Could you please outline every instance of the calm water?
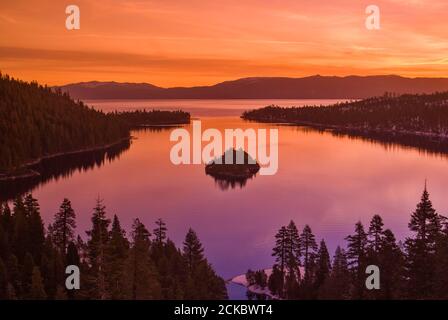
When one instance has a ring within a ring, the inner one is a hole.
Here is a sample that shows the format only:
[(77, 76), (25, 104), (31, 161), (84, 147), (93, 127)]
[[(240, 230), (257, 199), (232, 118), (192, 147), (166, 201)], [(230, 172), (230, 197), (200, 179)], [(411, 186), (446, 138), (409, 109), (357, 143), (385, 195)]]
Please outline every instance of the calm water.
[[(159, 216), (167, 222), (170, 237), (180, 246), (189, 226), (196, 230), (206, 249), (206, 255), (221, 276), (227, 279), (244, 272), (248, 269), (268, 268), (272, 265), (271, 249), (277, 229), (293, 219), (301, 229), (306, 224), (310, 225), (318, 240), (325, 238), (332, 255), (337, 244), (345, 244), (343, 238), (353, 231), (355, 222), (360, 220), (367, 225), (373, 214), (381, 214), (386, 225), (402, 240), (406, 235), (409, 217), (419, 199), (426, 178), (433, 203), (440, 213), (447, 214), (448, 200), (446, 196), (446, 184), (448, 180), (448, 159), (442, 156), (429, 155), (414, 149), (397, 147), (387, 149), (384, 145), (346, 137), (340, 137), (299, 127), (275, 126), (245, 122), (236, 117), (243, 110), (275, 103), (283, 106), (300, 105), (308, 103), (328, 103), (328, 101), (292, 101), (240, 100), (224, 101), (167, 100), (161, 101), (88, 101), (102, 110), (113, 110), (119, 107), (130, 108), (183, 108), (202, 120), (203, 127), (228, 128), (279, 128), (279, 170), (275, 176), (256, 176), (241, 188), (222, 190), (210, 176), (206, 176), (202, 165), (176, 166), (171, 164), (169, 154), (172, 144), (169, 140), (170, 130), (132, 132), (136, 138), (129, 149), (123, 152), (119, 158), (101, 165), (39, 186), (33, 193), (40, 201), (45, 222), (49, 223), (63, 198), (70, 198), (77, 213), (78, 231), (82, 233), (89, 228), (92, 208), (97, 197), (104, 199), (109, 215), (117, 214), (125, 227), (129, 228), (133, 218), (138, 217), (150, 228)], [(231, 285), (230, 292), (232, 298), (242, 298), (245, 291)]]

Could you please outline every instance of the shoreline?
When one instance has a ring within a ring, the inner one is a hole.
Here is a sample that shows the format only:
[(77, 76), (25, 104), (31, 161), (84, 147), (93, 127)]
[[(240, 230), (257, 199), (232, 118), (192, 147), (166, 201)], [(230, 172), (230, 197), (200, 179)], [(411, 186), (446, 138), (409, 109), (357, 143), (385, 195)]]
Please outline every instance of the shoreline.
[(27, 161), (15, 170), (13, 170), (17, 173), (0, 173), (0, 182), (4, 182), (20, 180), (25, 179), (32, 178), (40, 176), (40, 173), (30, 168), (40, 163), (45, 160), (75, 154), (85, 153), (107, 149), (111, 148), (125, 141), (130, 141), (132, 138), (131, 134), (118, 140), (114, 142), (104, 145), (100, 146), (88, 147), (71, 151), (61, 152), (56, 153), (39, 157), (35, 159)]
[(350, 134), (350, 133), (359, 135), (366, 136), (370, 133), (381, 134), (386, 134), (392, 137), (417, 137), (431, 139), (438, 139), (439, 141), (443, 141), (448, 140), (448, 133), (446, 134), (437, 133), (421, 131), (396, 130), (392, 129), (383, 129), (352, 126), (354, 127), (347, 126), (335, 125), (324, 124), (302, 121), (297, 121), (293, 122), (289, 121), (272, 121), (260, 119), (256, 119), (240, 117), (246, 121), (252, 121), (262, 123), (281, 125), (298, 126), (307, 127), (315, 129), (325, 130), (329, 130), (340, 133)]
[[(250, 285), (247, 283), (246, 274), (242, 274), (234, 277), (229, 280), (228, 279), (228, 283), (232, 283), (239, 286), (243, 287), (248, 291), (256, 295), (263, 295), (269, 297), (269, 299), (275, 300), (279, 300), (281, 299), (277, 296), (271, 293), (268, 287), (262, 288), (256, 285)], [(272, 273), (272, 269), (264, 269), (265, 273), (267, 274), (269, 278)]]

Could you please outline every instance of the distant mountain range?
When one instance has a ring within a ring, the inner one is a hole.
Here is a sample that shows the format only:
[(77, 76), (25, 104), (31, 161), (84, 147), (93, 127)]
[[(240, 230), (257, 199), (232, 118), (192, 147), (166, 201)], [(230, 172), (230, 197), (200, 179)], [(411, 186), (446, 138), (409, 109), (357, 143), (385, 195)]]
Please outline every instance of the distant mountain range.
[(133, 83), (99, 82), (95, 81), (70, 84), (58, 87), (68, 93), (75, 99), (332, 99), (355, 99), (383, 95), (386, 91), (400, 94), (407, 93), (430, 93), (438, 91), (448, 91), (448, 78), (407, 78), (393, 75), (375, 76), (348, 76), (344, 77), (315, 75), (308, 77), (298, 78), (276, 77), (253, 77), (224, 82), (209, 86), (164, 88), (146, 83)]

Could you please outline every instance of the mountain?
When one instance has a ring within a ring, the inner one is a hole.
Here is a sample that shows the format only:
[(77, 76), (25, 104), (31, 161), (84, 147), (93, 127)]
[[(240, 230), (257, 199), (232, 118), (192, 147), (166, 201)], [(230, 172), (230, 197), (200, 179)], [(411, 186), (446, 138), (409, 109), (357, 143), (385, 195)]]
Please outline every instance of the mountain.
[(155, 94), (165, 91), (165, 89), (150, 84), (142, 83), (124, 83), (91, 81), (93, 82), (84, 82), (67, 85), (59, 87), (64, 92), (68, 92), (72, 98), (79, 99), (122, 99), (120, 98), (129, 99), (144, 99)]
[(437, 91), (448, 91), (448, 78), (407, 78), (393, 75), (377, 76), (348, 76), (344, 77), (315, 75), (308, 77), (298, 78), (276, 77), (261, 77), (245, 78), (224, 82), (209, 86), (164, 88), (145, 83), (89, 82), (70, 84), (58, 87), (63, 91), (69, 93), (72, 98), (79, 99), (332, 99), (357, 99), (383, 95), (386, 91), (400, 94), (407, 93), (413, 94), (420, 93), (431, 93)]

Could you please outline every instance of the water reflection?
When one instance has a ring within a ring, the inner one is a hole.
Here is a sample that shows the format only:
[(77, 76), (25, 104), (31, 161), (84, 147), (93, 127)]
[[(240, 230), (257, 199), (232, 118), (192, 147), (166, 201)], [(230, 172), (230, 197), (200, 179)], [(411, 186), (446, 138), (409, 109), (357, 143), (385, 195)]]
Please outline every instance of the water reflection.
[(442, 158), (448, 158), (448, 140), (434, 137), (410, 135), (395, 133), (395, 134), (371, 131), (350, 130), (326, 129), (288, 124), (278, 124), (281, 126), (295, 127), (302, 132), (317, 132), (322, 134), (329, 133), (335, 137), (346, 138), (350, 140), (360, 140), (383, 146), (387, 151), (402, 150), (417, 150), (420, 155), (425, 155), (438, 156)]
[(85, 172), (102, 166), (106, 163), (119, 159), (121, 154), (130, 148), (131, 140), (126, 140), (109, 148), (86, 152), (63, 155), (56, 157), (45, 159), (39, 163), (31, 166), (28, 168), (38, 173), (38, 175), (12, 181), (0, 181), (0, 201), (7, 201), (31, 191), (40, 186), (50, 182), (68, 178), (76, 172)]
[[(222, 190), (233, 189), (238, 186), (241, 188), (245, 186), (248, 179), (255, 177), (260, 168), (259, 164), (257, 163), (255, 159), (242, 149), (237, 150), (230, 148), (221, 156), (217, 157), (205, 166), (205, 173), (214, 178), (217, 186)], [(225, 159), (231, 159), (230, 162)]]
[[(223, 191), (226, 191), (240, 187), (239, 188), (241, 189), (246, 186), (247, 182), (247, 181), (252, 179), (252, 177), (248, 178), (227, 178), (223, 177), (219, 178), (217, 177), (213, 177), (216, 186)], [(256, 175), (252, 176), (255, 177), (255, 176)]]

